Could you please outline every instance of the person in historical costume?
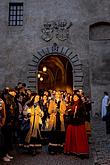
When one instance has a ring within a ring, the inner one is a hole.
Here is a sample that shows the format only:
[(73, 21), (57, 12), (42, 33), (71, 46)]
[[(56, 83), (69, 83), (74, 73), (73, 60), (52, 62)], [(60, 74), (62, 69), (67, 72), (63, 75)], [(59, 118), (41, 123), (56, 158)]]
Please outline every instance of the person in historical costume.
[(89, 148), (87, 136), (85, 126), (85, 112), (81, 98), (81, 96), (77, 94), (74, 94), (73, 98), (74, 104), (73, 103), (72, 109), (73, 110), (69, 111), (70, 119), (70, 123), (69, 123), (67, 128), (66, 131), (66, 135), (64, 149), (64, 153), (67, 154), (72, 154), (81, 158), (88, 158), (89, 156)]
[(24, 142), (28, 129), (29, 128), (25, 129), (24, 124), (24, 119), (25, 119), (27, 123), (27, 119), (29, 124), (29, 118), (27, 114), (27, 108), (28, 108), (27, 104), (24, 105), (23, 97), (22, 94), (19, 94), (17, 97), (19, 111), (18, 120), (17, 132), (18, 144), (19, 147), (23, 147)]
[(6, 130), (4, 126), (5, 125), (6, 117), (6, 113), (5, 104), (1, 97), (0, 98), (0, 156), (4, 162), (10, 162), (13, 157), (9, 155), (9, 150), (10, 152), (8, 145), (7, 144), (7, 140), (8, 134), (6, 134), (5, 130), (6, 132)]
[(86, 114), (85, 115), (85, 124), (86, 132), (88, 139), (89, 144), (90, 143), (90, 139), (89, 141), (91, 134), (91, 122), (90, 124), (91, 120), (91, 117), (90, 112), (92, 108), (91, 105), (92, 104), (89, 98), (90, 97), (84, 96), (80, 99), (82, 99), (84, 106)]
[(8, 153), (13, 149), (13, 145), (15, 141), (15, 125), (17, 117), (17, 105), (15, 100), (16, 92), (13, 88), (9, 88), (7, 92), (8, 93), (5, 93), (4, 101), (5, 105), (6, 115), (5, 123), (2, 130), (3, 130), (4, 137), (5, 137), (4, 139)]
[(47, 95), (43, 95), (43, 96), (40, 102), (40, 106), (44, 114), (44, 116), (42, 118), (42, 129), (45, 130), (46, 128), (46, 122), (48, 119), (49, 118), (48, 109), (49, 102), (48, 101)]
[(90, 117), (90, 112), (92, 109), (92, 105), (91, 107), (92, 102), (90, 100), (88, 96), (85, 96), (84, 91), (81, 89), (80, 88), (78, 92), (81, 97), (82, 100), (84, 105), (85, 111), (86, 112), (85, 115), (85, 123), (86, 133), (88, 138), (88, 142), (90, 143), (89, 138), (91, 135), (91, 126), (90, 121), (91, 115)]
[[(69, 121), (69, 111), (71, 111), (73, 103), (72, 95), (69, 96), (66, 96), (65, 100), (66, 104), (66, 110), (64, 116), (65, 132), (66, 131)], [(71, 98), (70, 99), (70, 97), (71, 97)]]
[(107, 108), (109, 99), (108, 93), (106, 92), (104, 92), (104, 97), (102, 99), (102, 103), (101, 116), (102, 120), (106, 120), (104, 119), (105, 117), (107, 112)]
[(24, 147), (29, 148), (33, 155), (35, 155), (39, 149), (40, 148), (42, 147), (41, 142), (41, 137), (40, 126), (42, 123), (43, 112), (40, 107), (39, 102), (39, 95), (35, 95), (31, 102), (30, 103), (29, 108), (27, 108), (27, 113), (29, 117), (30, 115), (30, 128), (25, 139), (25, 143)]
[(66, 109), (66, 104), (63, 98), (61, 97), (60, 92), (56, 92), (55, 97), (55, 99), (51, 99), (49, 105), (48, 111), (50, 116), (49, 122), (49, 126), (48, 128), (50, 132), (48, 148), (49, 153), (53, 154), (54, 153), (61, 152), (62, 150), (63, 145), (64, 141), (65, 134), (64, 117), (64, 116)]
[(108, 103), (106, 116), (106, 134), (110, 134), (110, 100)]

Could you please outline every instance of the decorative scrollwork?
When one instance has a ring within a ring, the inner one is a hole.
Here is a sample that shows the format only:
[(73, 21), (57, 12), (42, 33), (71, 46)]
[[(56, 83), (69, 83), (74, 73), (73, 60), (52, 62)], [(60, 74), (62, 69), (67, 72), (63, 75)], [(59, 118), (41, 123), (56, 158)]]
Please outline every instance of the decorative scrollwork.
[(44, 26), (41, 30), (42, 34), (41, 35), (42, 39), (46, 41), (50, 41), (54, 36), (60, 40), (63, 41), (68, 39), (69, 37), (69, 29), (72, 25), (72, 22), (68, 23), (67, 22), (64, 18), (63, 20), (53, 21), (44, 23), (43, 27)]

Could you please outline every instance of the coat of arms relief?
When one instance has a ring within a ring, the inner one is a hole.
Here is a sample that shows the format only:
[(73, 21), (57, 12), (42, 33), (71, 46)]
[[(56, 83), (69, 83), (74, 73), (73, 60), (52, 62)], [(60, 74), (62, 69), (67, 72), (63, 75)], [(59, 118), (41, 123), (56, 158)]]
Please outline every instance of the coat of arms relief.
[(62, 41), (67, 40), (69, 37), (69, 30), (72, 25), (72, 22), (70, 22), (68, 23), (65, 19), (63, 20), (53, 21), (47, 22), (43, 24), (43, 28), (41, 30), (42, 34), (41, 35), (42, 39), (46, 41), (50, 41), (53, 37), (55, 37)]

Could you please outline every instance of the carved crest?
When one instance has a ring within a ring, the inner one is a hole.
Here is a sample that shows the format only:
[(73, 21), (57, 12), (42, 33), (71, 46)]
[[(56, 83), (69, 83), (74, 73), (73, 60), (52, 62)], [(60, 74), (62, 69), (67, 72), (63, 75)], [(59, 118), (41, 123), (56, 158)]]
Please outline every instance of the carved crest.
[(46, 41), (50, 41), (53, 37), (53, 29), (52, 24), (48, 22), (49, 23), (45, 23), (43, 28), (41, 29), (42, 35), (41, 34), (42, 39)]
[(69, 35), (69, 31), (70, 25), (72, 25), (71, 21), (69, 25), (67, 25), (67, 21), (65, 20), (61, 20), (59, 21), (58, 22), (58, 26), (56, 34), (56, 37), (60, 40), (64, 41), (64, 40), (68, 39)]
[(41, 29), (42, 35), (41, 34), (42, 39), (46, 41), (50, 41), (54, 36), (60, 40), (61, 40), (63, 41), (68, 39), (69, 37), (69, 29), (72, 25), (72, 22), (69, 23), (69, 25), (65, 19), (63, 20), (53, 21), (45, 23), (43, 28)]

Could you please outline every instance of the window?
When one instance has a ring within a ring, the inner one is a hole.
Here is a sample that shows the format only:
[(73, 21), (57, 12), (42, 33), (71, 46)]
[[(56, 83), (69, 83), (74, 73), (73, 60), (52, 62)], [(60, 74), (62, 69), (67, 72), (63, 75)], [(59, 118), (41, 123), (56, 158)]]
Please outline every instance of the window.
[(23, 3), (9, 3), (9, 26), (22, 26), (23, 24)]
[(91, 25), (90, 24), (89, 33), (89, 39), (92, 40), (110, 40), (110, 22), (97, 22), (95, 23)]

